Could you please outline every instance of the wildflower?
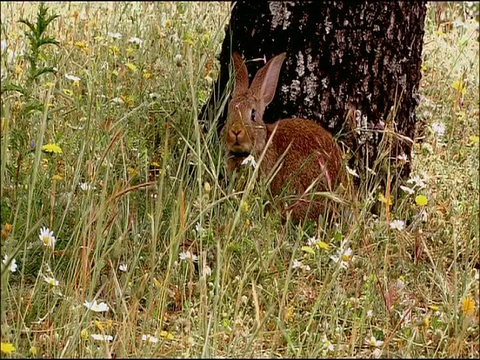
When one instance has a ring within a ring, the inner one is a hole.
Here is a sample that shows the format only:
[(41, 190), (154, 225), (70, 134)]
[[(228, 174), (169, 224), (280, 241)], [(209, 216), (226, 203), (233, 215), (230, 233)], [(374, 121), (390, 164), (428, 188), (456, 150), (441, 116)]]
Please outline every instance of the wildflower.
[(405, 286), (404, 278), (405, 277), (401, 276), (397, 279), (396, 284), (397, 288), (399, 291), (403, 290)]
[(119, 270), (123, 272), (126, 272), (127, 270), (127, 266), (128, 268), (127, 264), (120, 264), (119, 266)]
[(96, 299), (92, 302), (88, 302), (87, 300), (85, 300), (84, 305), (86, 308), (95, 312), (105, 312), (109, 310), (108, 306), (105, 302), (97, 303)]
[(372, 335), (370, 338), (366, 338), (365, 340), (365, 344), (371, 346), (369, 347), (374, 347), (378, 348), (382, 346), (384, 341), (378, 340)]
[(309, 265), (305, 265), (300, 261), (296, 259), (295, 258), (292, 265), (292, 269), (295, 269), (300, 268), (306, 271), (310, 271), (311, 269)]
[(125, 64), (131, 71), (136, 72), (138, 70), (137, 66), (131, 63), (127, 63)]
[(193, 254), (189, 251), (185, 251), (187, 252), (181, 252), (179, 255), (181, 261), (183, 261), (187, 259), (192, 259), (192, 261), (197, 261), (198, 259), (197, 255)]
[(11, 229), (12, 229), (12, 225), (8, 223), (5, 223), (4, 227), (2, 228), (1, 235), (2, 238), (7, 238), (10, 233)]
[(114, 45), (109, 47), (109, 51), (112, 55), (116, 55), (116, 54), (120, 53), (120, 49), (116, 46)]
[(149, 343), (158, 343), (159, 339), (155, 337), (148, 334), (144, 334), (141, 339), (146, 342)]
[(181, 54), (177, 54), (176, 56), (175, 54), (174, 60), (177, 67), (181, 67), (182, 65), (182, 56)]
[(414, 193), (414, 190), (412, 188), (405, 186), (400, 186), (400, 189), (404, 191), (405, 192), (410, 195)]
[(352, 252), (351, 248), (348, 248), (348, 249), (344, 251), (340, 249), (336, 255), (329, 256), (333, 261), (337, 263), (340, 262), (340, 267), (344, 269), (346, 269), (347, 268), (352, 257)]
[(123, 35), (122, 34), (117, 32), (117, 33), (108, 32), (107, 35), (109, 37), (119, 40), (121, 39)]
[(474, 314), (475, 310), (475, 301), (469, 297), (465, 297), (463, 300), (462, 298), (461, 307), (462, 310), (466, 316), (471, 316)]
[(257, 164), (253, 156), (251, 154), (245, 158), (241, 163), (241, 165), (245, 165), (249, 164), (255, 169), (257, 166)]
[(117, 104), (124, 104), (124, 100), (123, 99), (119, 97), (114, 97), (116, 98), (112, 98), (110, 101)]
[[(12, 273), (16, 271), (17, 269), (16, 259), (12, 259), (10, 263), (9, 269)], [(9, 261), (9, 258), (7, 254), (6, 253), (2, 262), (6, 267)]]
[(84, 191), (93, 190), (97, 188), (86, 182), (83, 182), (79, 185), (81, 189), (82, 190)]
[(82, 79), (78, 77), (70, 74), (65, 74), (65, 78), (68, 80), (73, 81), (79, 81)]
[(87, 45), (86, 45), (85, 41), (76, 41), (75, 43), (74, 41), (74, 46), (75, 46), (81, 49), (85, 49)]
[(324, 350), (328, 350), (328, 351), (332, 352), (334, 351), (334, 347), (330, 340), (327, 338), (325, 334), (324, 334), (321, 339)]
[(10, 354), (14, 352), (15, 351), (15, 347), (12, 344), (8, 343), (1, 342), (1, 352), (6, 354)]
[(87, 340), (89, 337), (89, 333), (87, 329), (82, 329), (80, 333), (81, 339), (83, 340)]
[(161, 331), (159, 335), (162, 337), (169, 339), (169, 340), (173, 340), (174, 338), (173, 334), (170, 333), (166, 331)]
[(44, 276), (44, 281), (50, 285), (52, 287), (58, 286), (59, 284), (59, 283), (56, 279), (52, 277), (48, 277)]
[(326, 243), (317, 239), (316, 237), (310, 237), (307, 241), (308, 246), (314, 246), (317, 248), (327, 250), (331, 247)]
[(55, 174), (52, 176), (52, 180), (60, 181), (64, 179), (63, 178), (62, 176), (58, 174)]
[(73, 95), (73, 91), (69, 89), (63, 89), (64, 94), (68, 96), (72, 96)]
[(397, 160), (401, 161), (402, 162), (408, 162), (408, 158), (406, 154), (404, 153), (400, 154), (402, 155), (397, 156)]
[(400, 220), (395, 220), (391, 222), (390, 223), (390, 228), (392, 229), (396, 229), (400, 231), (404, 229), (404, 221)]
[(137, 37), (131, 37), (128, 41), (128, 42), (136, 45), (139, 46), (143, 43), (143, 40)]
[(212, 276), (211, 275), (212, 271), (210, 267), (209, 266), (205, 266), (202, 271), (202, 275), (206, 277)]
[(359, 177), (359, 176), (355, 169), (352, 169), (347, 166), (346, 167), (347, 172), (353, 176), (360, 178)]
[(417, 195), (415, 199), (416, 204), (419, 206), (423, 206), (427, 205), (428, 201), (427, 197), (424, 195)]
[(380, 357), (382, 354), (382, 350), (378, 349), (380, 348), (375, 348), (375, 349), (372, 353), (373, 358), (380, 358)]
[(142, 77), (147, 80), (151, 78), (151, 73), (148, 72), (144, 70)]
[(435, 133), (437, 137), (441, 137), (444, 135), (445, 131), (445, 125), (442, 123), (433, 123), (431, 127), (432, 127), (433, 132)]
[(113, 340), (113, 336), (109, 335), (99, 334), (91, 334), (91, 336), (94, 340), (103, 341), (111, 341)]
[(56, 240), (53, 234), (53, 231), (50, 231), (48, 228), (44, 227), (43, 227), (41, 228), (39, 237), (43, 244), (45, 246), (49, 247), (53, 249), (55, 245)]
[(62, 154), (63, 152), (60, 146), (57, 145), (52, 143), (50, 143), (43, 146), (42, 147), (42, 151), (49, 153)]
[(420, 176), (419, 175), (415, 175), (415, 176), (407, 180), (408, 185), (409, 184), (413, 184), (414, 185), (413, 188), (417, 187), (421, 189), (425, 187), (426, 185), (426, 177), (420, 178)]

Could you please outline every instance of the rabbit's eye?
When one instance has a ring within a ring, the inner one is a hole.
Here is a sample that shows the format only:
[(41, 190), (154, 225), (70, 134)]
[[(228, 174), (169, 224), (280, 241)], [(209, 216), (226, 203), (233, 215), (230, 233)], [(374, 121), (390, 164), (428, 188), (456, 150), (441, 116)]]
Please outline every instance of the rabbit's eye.
[(251, 114), (251, 119), (252, 121), (256, 121), (256, 110), (254, 109), (252, 109)]

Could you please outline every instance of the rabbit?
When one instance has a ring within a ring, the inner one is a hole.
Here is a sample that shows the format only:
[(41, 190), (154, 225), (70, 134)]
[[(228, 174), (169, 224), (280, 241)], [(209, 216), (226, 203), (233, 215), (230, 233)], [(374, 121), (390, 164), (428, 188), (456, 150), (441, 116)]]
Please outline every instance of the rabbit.
[(286, 53), (282, 53), (269, 60), (256, 74), (249, 88), (248, 71), (241, 56), (236, 51), (233, 55), (234, 85), (231, 99), (228, 106), (227, 118), (220, 135), (225, 148), (227, 174), (232, 175), (250, 154), (259, 161), (259, 176), (267, 177), (270, 181), (270, 188), (272, 195), (279, 196), (283, 194), (294, 195), (295, 200), (285, 211), (291, 211), (291, 217), (296, 223), (306, 218), (316, 220), (325, 210), (325, 197), (312, 201), (310, 194), (305, 193), (315, 181), (317, 191), (333, 191), (343, 177), (342, 152), (330, 133), (317, 123), (311, 120), (296, 118), (281, 119), (271, 124), (265, 124), (263, 120), (264, 110), (274, 97), (279, 75)]

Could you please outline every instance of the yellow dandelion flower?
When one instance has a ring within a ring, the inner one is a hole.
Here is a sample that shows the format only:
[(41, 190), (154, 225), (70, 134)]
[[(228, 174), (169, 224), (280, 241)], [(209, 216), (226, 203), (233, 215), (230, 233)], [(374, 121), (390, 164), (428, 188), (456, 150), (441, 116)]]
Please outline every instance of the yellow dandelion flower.
[(170, 28), (172, 25), (172, 24), (171, 20), (167, 19), (165, 22), (165, 26), (166, 28)]
[(466, 92), (466, 90), (464, 86), (464, 83), (465, 82), (456, 80), (456, 81), (453, 82), (451, 86), (456, 90), (462, 94), (463, 96)]
[(423, 206), (427, 205), (428, 201), (427, 197), (424, 195), (417, 195), (415, 199), (417, 206)]
[(50, 153), (61, 154), (63, 153), (62, 149), (58, 145), (51, 143), (50, 143), (43, 146), (42, 147), (42, 151)]
[(75, 46), (81, 49), (85, 49), (87, 46), (85, 42), (86, 41), (77, 41), (74, 43), (74, 47)]
[(174, 338), (173, 334), (170, 333), (166, 331), (161, 331), (159, 335), (162, 337), (167, 338), (169, 340), (173, 340)]
[(125, 96), (122, 95), (120, 98), (124, 101), (124, 104), (128, 107), (132, 107), (134, 104), (134, 100), (132, 96), (131, 95)]
[(475, 301), (469, 297), (468, 296), (463, 299), (462, 298), (461, 308), (465, 315), (467, 316), (471, 316), (474, 314), (475, 310)]
[(12, 344), (8, 343), (1, 342), (1, 352), (6, 354), (10, 354), (14, 352), (15, 351), (15, 347)]
[(38, 348), (35, 346), (31, 346), (30, 350), (29, 350), (31, 355), (34, 356), (36, 356), (38, 353)]
[(151, 73), (144, 71), (143, 76), (144, 79), (149, 80), (151, 77)]
[(240, 207), (241, 211), (245, 213), (248, 212), (249, 208), (249, 204), (245, 201), (242, 200), (240, 204)]
[(126, 63), (125, 65), (132, 71), (134, 72), (138, 70), (136, 65), (135, 65), (131, 63)]
[(89, 333), (87, 329), (82, 329), (80, 335), (82, 340), (88, 340), (89, 338)]
[[(469, 138), (469, 143), (474, 144), (479, 144), (480, 140), (479, 136), (475, 135), (471, 135)], [(3, 126), (2, 124), (2, 128), (3, 130)], [(3, 122), (2, 123), (3, 125)]]
[(109, 51), (112, 55), (116, 55), (120, 53), (120, 49), (115, 45), (113, 45), (109, 47)]
[(4, 238), (8, 237), (9, 233), (11, 232), (12, 226), (11, 224), (7, 223), (3, 226), (3, 230), (2, 228), (1, 234), (2, 238)]

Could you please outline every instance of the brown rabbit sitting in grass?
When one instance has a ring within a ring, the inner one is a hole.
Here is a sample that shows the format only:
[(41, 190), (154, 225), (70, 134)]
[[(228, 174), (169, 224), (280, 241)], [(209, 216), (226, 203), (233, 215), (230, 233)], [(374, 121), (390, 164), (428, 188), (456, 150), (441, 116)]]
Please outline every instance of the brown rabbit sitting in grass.
[(272, 124), (265, 124), (263, 120), (264, 109), (273, 100), (281, 67), (285, 57), (285, 53), (275, 56), (258, 71), (250, 87), (247, 69), (239, 53), (233, 53), (233, 62), (235, 78), (232, 98), (229, 104), (227, 120), (221, 134), (226, 150), (226, 161), (227, 171), (231, 174), (239, 167), (244, 159), (251, 154), (259, 163), (259, 175), (271, 179), (270, 188), (273, 195), (278, 196), (283, 194), (294, 195), (294, 202), (287, 208), (295, 222), (307, 218), (317, 220), (319, 215), (324, 213), (326, 198), (321, 196), (313, 199), (307, 191), (333, 191), (343, 176), (342, 157), (341, 151), (329, 132), (314, 121), (296, 118), (278, 120)]

